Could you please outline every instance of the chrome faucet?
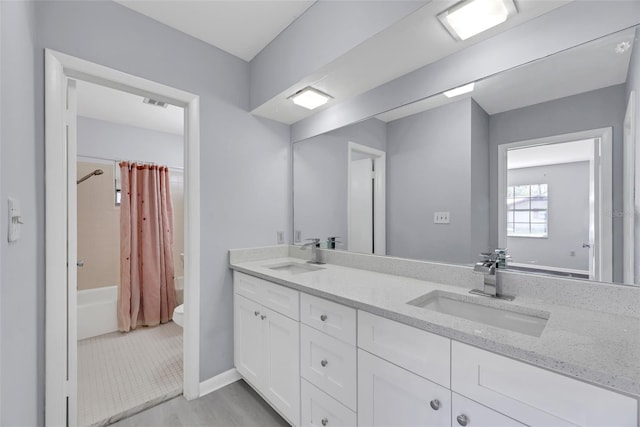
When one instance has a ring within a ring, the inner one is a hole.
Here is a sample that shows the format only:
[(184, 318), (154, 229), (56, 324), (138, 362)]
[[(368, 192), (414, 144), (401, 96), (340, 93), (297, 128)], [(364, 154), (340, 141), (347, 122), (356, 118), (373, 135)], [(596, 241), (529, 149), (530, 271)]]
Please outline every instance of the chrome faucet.
[(501, 275), (497, 274), (497, 270), (506, 268), (506, 261), (510, 258), (506, 253), (506, 249), (496, 249), (494, 253), (482, 253), (481, 255), (484, 259), (481, 261), (476, 263), (474, 267), (474, 272), (483, 273), (484, 277), (484, 290), (474, 289), (468, 292), (472, 294), (512, 301), (516, 297), (502, 294), (501, 289)]
[(320, 249), (320, 239), (318, 238), (305, 239), (312, 241), (301, 246), (301, 249), (305, 250), (307, 247), (311, 247), (312, 253), (312, 259), (306, 262), (313, 264), (326, 264), (322, 260)]

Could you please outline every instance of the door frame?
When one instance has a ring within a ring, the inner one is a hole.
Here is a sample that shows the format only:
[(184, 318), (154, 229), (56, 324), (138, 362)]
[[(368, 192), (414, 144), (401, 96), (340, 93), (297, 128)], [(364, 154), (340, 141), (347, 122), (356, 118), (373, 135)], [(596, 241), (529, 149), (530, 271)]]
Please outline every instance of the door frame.
[[(373, 159), (375, 172), (374, 199), (373, 209), (374, 213), (374, 255), (386, 255), (386, 152), (350, 141), (348, 142), (347, 165), (347, 234), (349, 235), (351, 227), (351, 173), (352, 155), (354, 152), (364, 154), (369, 156)], [(347, 235), (347, 248), (349, 251), (350, 240)]]
[(594, 195), (596, 208), (594, 214), (594, 238), (591, 257), (595, 263), (594, 281), (611, 282), (613, 278), (613, 256), (612, 252), (613, 218), (612, 134), (612, 128), (608, 127), (552, 136), (498, 145), (498, 247), (506, 247), (507, 238), (506, 227), (501, 226), (506, 223), (506, 206), (504, 202), (507, 190), (507, 152), (512, 149), (591, 139), (599, 141), (594, 150), (594, 161), (590, 161), (590, 175), (594, 182)]
[(632, 284), (636, 283), (634, 262), (636, 257), (635, 251), (640, 249), (635, 249), (635, 203), (636, 205), (635, 195), (637, 190), (635, 186), (635, 178), (638, 173), (636, 169), (636, 126), (639, 126), (636, 122), (636, 102), (635, 91), (631, 91), (628, 102), (623, 125), (623, 211), (624, 215), (623, 220), (623, 284)]
[(67, 81), (79, 79), (142, 96), (161, 100), (184, 108), (184, 132), (185, 256), (184, 274), (185, 278), (183, 353), (183, 388), (186, 399), (198, 398), (200, 394), (199, 368), (200, 290), (200, 201), (199, 162), (200, 140), (199, 96), (49, 49), (45, 50), (45, 247), (46, 254), (45, 295), (45, 425), (75, 425), (77, 414), (66, 409), (77, 407), (77, 365), (76, 356), (77, 342), (75, 280), (68, 280), (77, 274), (75, 254), (67, 245), (70, 230), (75, 224), (68, 214), (77, 207), (69, 205), (75, 198), (76, 161), (70, 158), (76, 154), (76, 141), (71, 137), (67, 145)]

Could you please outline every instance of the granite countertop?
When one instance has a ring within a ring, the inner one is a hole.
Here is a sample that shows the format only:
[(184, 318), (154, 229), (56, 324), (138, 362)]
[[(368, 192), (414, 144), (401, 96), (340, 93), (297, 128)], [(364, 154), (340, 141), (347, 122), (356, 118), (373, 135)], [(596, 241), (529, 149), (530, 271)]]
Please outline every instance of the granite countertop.
[(589, 382), (640, 397), (640, 318), (618, 315), (558, 305), (519, 296), (512, 303), (479, 297), (485, 305), (518, 307), (526, 311), (549, 313), (548, 323), (539, 338), (444, 314), (406, 303), (434, 290), (450, 292), (465, 298), (469, 295), (466, 288), (328, 264), (322, 265), (322, 270), (293, 274), (286, 271), (271, 269), (267, 267), (289, 262), (306, 262), (302, 259), (287, 257), (255, 261), (231, 263), (232, 269), (349, 306), (360, 309), (465, 343)]

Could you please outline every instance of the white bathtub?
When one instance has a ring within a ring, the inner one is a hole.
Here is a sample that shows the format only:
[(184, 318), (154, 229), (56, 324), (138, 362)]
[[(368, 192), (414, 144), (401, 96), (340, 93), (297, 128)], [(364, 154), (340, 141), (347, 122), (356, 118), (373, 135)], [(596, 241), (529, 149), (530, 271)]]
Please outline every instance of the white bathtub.
[(117, 321), (117, 285), (112, 286), (86, 290), (79, 290), (77, 296), (77, 310), (78, 340), (84, 339), (116, 331), (118, 330)]

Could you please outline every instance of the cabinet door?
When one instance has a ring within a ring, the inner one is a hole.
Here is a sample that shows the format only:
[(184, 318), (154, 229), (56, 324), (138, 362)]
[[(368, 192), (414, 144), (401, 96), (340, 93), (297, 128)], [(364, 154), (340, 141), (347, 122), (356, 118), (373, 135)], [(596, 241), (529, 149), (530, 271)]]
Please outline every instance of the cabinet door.
[(479, 427), (525, 427), (525, 425), (475, 402), (461, 396), (452, 392), (452, 424), (454, 427), (458, 426)]
[(300, 423), (300, 411), (299, 328), (299, 323), (272, 310), (263, 307), (264, 314), (260, 316), (263, 323), (263, 333), (264, 351), (261, 356), (265, 363), (266, 372), (264, 377), (265, 385), (264, 392), (267, 399), (287, 418), (297, 427)]
[(451, 427), (451, 394), (449, 390), (364, 351), (358, 349), (358, 426), (428, 426), (433, 427), (444, 426)]
[(262, 306), (238, 294), (234, 294), (234, 359), (235, 365), (239, 373), (250, 383), (255, 387), (260, 389), (264, 370), (264, 355), (262, 349), (262, 324), (260, 316), (262, 314)]

